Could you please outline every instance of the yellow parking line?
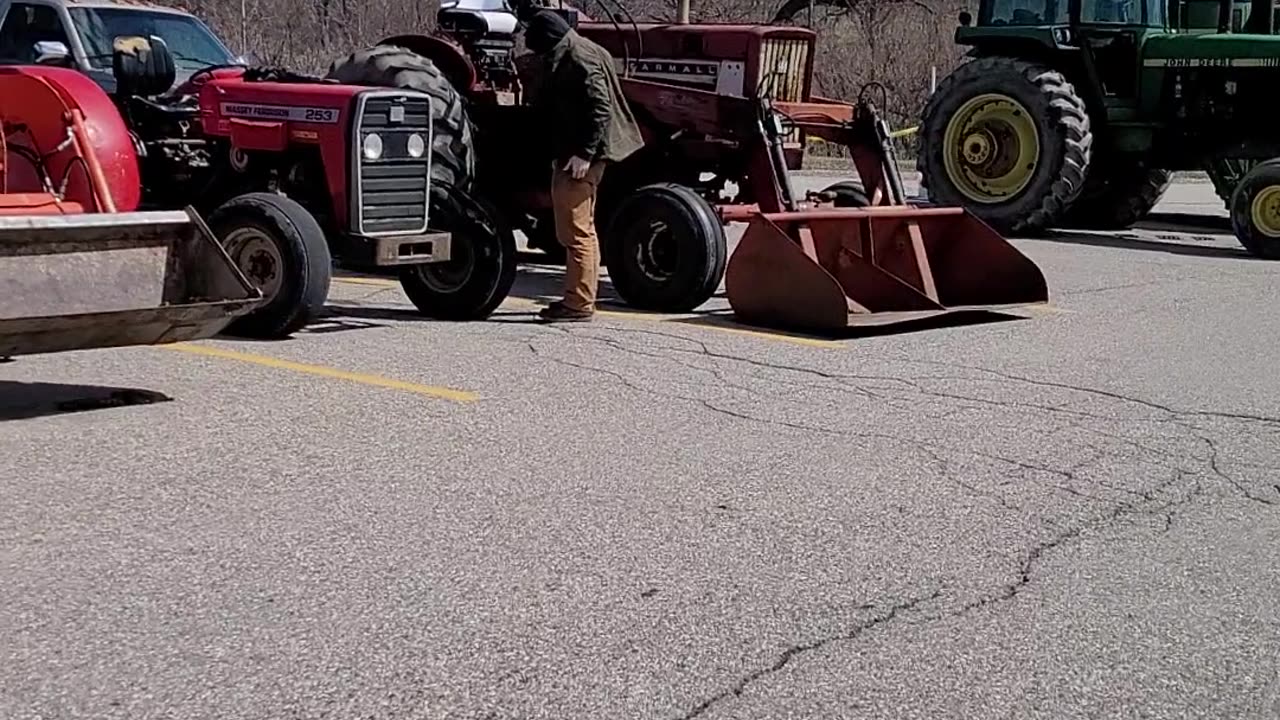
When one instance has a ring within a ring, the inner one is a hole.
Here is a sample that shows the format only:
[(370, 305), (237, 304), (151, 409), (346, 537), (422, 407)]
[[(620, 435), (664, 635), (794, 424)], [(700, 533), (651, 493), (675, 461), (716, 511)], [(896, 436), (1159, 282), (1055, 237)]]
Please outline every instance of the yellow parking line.
[(210, 346), (175, 343), (156, 347), (197, 355), (240, 361), (269, 367), (403, 391), (445, 399), (460, 403), (468, 403), (479, 399), (475, 393), (442, 387), (418, 384), (370, 374), (347, 371), (329, 367), (300, 363), (267, 356), (224, 349)]
[(378, 278), (352, 277), (343, 276), (332, 278), (336, 282), (383, 287), (399, 287), (400, 283), (393, 280)]

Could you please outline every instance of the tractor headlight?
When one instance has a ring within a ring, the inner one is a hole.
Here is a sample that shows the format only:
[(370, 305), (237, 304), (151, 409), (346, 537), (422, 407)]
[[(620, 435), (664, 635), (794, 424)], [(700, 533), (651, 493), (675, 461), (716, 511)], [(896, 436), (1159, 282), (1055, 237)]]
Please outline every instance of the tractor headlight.
[(420, 134), (414, 133), (408, 137), (407, 144), (407, 152), (413, 158), (417, 159), (423, 157), (426, 151), (426, 143), (424, 138)]
[(381, 137), (375, 133), (371, 133), (364, 138), (362, 149), (364, 157), (371, 161), (378, 160), (383, 155), (383, 142)]

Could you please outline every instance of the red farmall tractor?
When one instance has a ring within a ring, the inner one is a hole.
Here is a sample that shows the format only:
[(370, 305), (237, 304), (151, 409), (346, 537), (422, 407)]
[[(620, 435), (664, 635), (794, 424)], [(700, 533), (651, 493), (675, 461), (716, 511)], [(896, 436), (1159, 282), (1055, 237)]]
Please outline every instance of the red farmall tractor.
[[(903, 320), (962, 306), (1032, 303), (1048, 299), (1040, 270), (987, 226), (960, 209), (908, 207), (885, 130), (869, 100), (847, 103), (814, 97), (811, 88), (816, 34), (805, 28), (722, 24), (660, 24), (632, 22), (620, 2), (613, 5), (609, 20), (595, 22), (560, 8), (578, 32), (609, 50), (618, 64), (628, 101), (642, 127), (647, 147), (606, 172), (596, 207), (604, 260), (616, 292), (632, 306), (671, 312), (692, 311), (713, 295), (724, 278), (729, 301), (739, 318), (765, 325), (830, 330), (865, 321), (888, 322), (885, 312), (904, 311)], [(527, 96), (536, 90), (540, 68), (535, 57), (515, 53), (520, 19), (542, 8), (528, 0), (512, 7), (506, 0), (445, 0), (433, 35), (398, 35), (334, 63), (327, 76), (340, 82), (418, 89), (437, 99), (435, 159), (489, 202), (508, 225), (522, 230), (534, 245), (554, 249), (549, 193), (550, 162)], [(858, 164), (862, 192), (796, 198), (787, 173), (801, 166), (805, 133), (848, 146)], [(724, 224), (737, 220), (751, 223), (732, 258), (728, 257)]]
[(127, 128), (128, 137), (104, 139), (133, 145), (141, 172), (141, 210), (193, 208), (204, 217), (238, 267), (264, 295), (262, 305), (234, 322), (232, 330), (245, 335), (276, 337), (296, 331), (321, 309), (327, 296), (333, 262), (358, 270), (397, 269), (406, 294), (425, 315), (450, 319), (484, 318), (505, 298), (513, 282), (516, 265), (514, 239), (481, 204), (472, 199), (449, 167), (432, 148), (453, 142), (449, 134), (437, 137), (433, 120), (441, 112), (430, 95), (411, 89), (345, 85), (279, 70), (246, 67), (202, 22), (187, 13), (134, 1), (0, 0), (0, 63), (75, 68), (109, 93)]

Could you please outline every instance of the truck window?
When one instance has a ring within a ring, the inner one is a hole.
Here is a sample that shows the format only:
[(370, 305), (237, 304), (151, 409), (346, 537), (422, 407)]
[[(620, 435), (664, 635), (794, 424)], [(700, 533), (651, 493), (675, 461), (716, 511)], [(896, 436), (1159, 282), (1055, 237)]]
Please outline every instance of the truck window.
[(56, 41), (69, 46), (68, 38), (55, 9), (51, 6), (26, 3), (13, 3), (0, 26), (0, 62), (11, 63), (34, 63), (37, 59), (34, 45), (39, 42)]
[(91, 65), (103, 70), (111, 68), (114, 40), (121, 36), (156, 36), (163, 39), (174, 59), (174, 63), (179, 75), (186, 75), (208, 66), (232, 64), (233, 56), (203, 23), (189, 15), (123, 8), (71, 8), (70, 12), (73, 23), (82, 40)]

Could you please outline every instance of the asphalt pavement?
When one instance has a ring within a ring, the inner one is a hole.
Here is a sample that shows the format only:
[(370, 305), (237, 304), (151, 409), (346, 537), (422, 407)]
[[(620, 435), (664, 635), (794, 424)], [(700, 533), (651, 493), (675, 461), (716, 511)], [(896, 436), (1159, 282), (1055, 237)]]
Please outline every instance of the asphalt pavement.
[[(1277, 265), (1248, 258), (1230, 236), (1207, 183), (1173, 187), (1151, 222), (1122, 234), (1078, 234), (1014, 241), (1048, 276), (1050, 308), (973, 325), (834, 340), (780, 334), (733, 324), (721, 297), (685, 317), (638, 314), (614, 305), (593, 324), (548, 327), (532, 322), (539, 303), (555, 296), (560, 269), (531, 262), (510, 301), (488, 322), (457, 324), (421, 320), (393, 282), (365, 277), (335, 281), (328, 317), (287, 342), (225, 341), (20, 358), (0, 369), (0, 718), (1053, 718), (1280, 718), (1280, 375), (1275, 371), (1280, 301)], [(821, 187), (832, 178), (803, 176), (801, 187)]]

